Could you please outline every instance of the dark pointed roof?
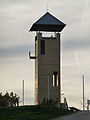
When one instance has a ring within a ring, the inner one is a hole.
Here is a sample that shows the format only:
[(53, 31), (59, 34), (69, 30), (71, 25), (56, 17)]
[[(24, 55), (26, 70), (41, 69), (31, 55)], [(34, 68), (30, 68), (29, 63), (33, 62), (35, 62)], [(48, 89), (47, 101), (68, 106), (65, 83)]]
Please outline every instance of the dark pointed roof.
[(29, 31), (44, 31), (57, 32), (61, 32), (66, 25), (67, 24), (65, 24), (55, 17), (48, 12), (45, 14), (38, 20), (34, 23)]

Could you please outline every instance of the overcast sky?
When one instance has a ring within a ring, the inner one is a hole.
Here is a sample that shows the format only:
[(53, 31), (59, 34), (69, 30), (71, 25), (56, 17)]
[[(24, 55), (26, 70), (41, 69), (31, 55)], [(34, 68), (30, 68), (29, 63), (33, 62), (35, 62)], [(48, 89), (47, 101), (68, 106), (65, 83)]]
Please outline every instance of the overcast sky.
[(64, 93), (63, 99), (64, 95), (65, 96), (70, 106), (74, 106), (79, 107), (81, 108), (82, 94), (82, 74), (86, 75), (85, 76), (85, 97), (86, 99), (90, 99), (90, 1), (88, 0), (46, 0), (48, 1), (42, 0), (0, 0), (0, 92), (4, 92), (7, 91), (17, 93), (21, 98), (22, 100), (22, 80), (25, 80), (25, 104), (34, 104), (34, 60), (29, 60), (28, 55), (28, 51), (32, 51), (32, 54), (34, 54), (34, 38), (35, 34), (34, 32), (28, 33), (29, 29), (35, 21), (41, 17), (42, 15), (46, 13), (47, 8), (47, 4), (48, 2), (48, 6), (49, 12), (65, 23), (67, 25), (61, 34), (62, 48), (62, 93)]

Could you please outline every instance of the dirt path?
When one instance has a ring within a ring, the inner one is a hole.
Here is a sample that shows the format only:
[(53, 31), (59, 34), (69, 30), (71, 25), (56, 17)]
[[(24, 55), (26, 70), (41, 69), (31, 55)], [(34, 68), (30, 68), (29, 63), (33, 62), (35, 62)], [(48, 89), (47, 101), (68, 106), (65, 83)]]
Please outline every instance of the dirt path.
[(83, 112), (78, 112), (74, 114), (70, 115), (68, 115), (54, 119), (52, 120), (90, 120), (90, 111), (81, 111)]

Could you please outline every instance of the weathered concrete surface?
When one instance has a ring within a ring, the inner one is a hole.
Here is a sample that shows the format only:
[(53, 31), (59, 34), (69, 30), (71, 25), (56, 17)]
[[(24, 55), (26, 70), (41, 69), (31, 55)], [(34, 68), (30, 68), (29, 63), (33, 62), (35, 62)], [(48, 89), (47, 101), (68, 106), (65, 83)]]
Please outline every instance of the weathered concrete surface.
[(90, 120), (90, 111), (81, 111), (83, 112), (79, 112), (69, 115), (68, 115), (54, 119), (52, 120)]

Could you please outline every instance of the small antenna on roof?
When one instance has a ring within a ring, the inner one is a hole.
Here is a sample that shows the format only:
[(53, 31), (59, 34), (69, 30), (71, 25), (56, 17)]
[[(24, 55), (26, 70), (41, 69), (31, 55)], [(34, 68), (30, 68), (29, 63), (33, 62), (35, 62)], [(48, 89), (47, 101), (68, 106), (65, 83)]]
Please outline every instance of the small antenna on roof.
[(46, 11), (48, 12), (48, 0), (47, 1), (47, 7)]
[(48, 3), (47, 6), (47, 10), (46, 10), (48, 13)]

